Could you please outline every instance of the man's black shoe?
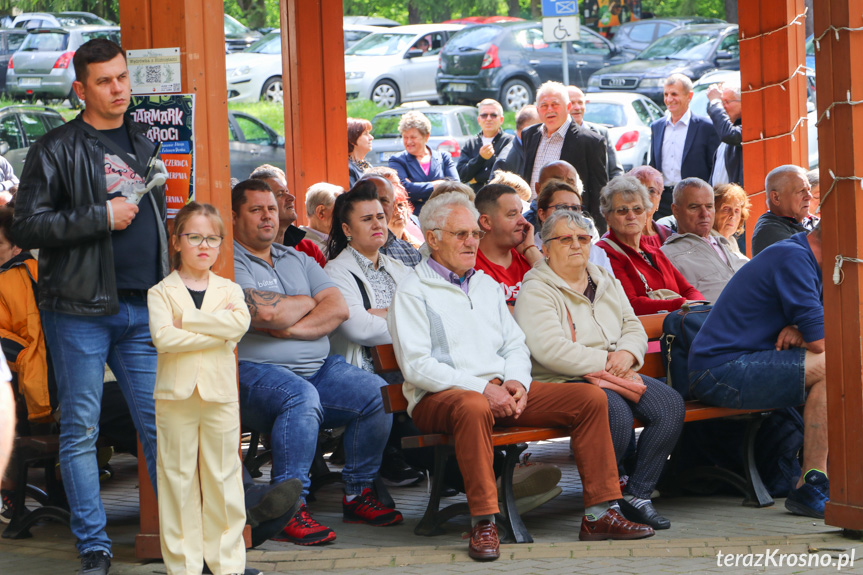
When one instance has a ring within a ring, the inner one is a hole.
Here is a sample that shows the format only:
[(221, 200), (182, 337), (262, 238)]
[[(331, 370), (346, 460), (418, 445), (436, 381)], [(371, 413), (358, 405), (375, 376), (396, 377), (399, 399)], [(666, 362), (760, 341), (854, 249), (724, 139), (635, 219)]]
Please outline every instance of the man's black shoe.
[(100, 550), (95, 551), (91, 551), (81, 554), (81, 569), (78, 575), (107, 575), (111, 564), (110, 556), (107, 552)]
[(399, 450), (391, 447), (387, 447), (384, 452), (380, 472), (381, 477), (385, 485), (392, 487), (399, 487), (412, 486), (417, 484), (426, 476), (423, 472), (416, 469), (407, 464)]
[(258, 527), (261, 523), (278, 518), (292, 509), (296, 510), (295, 506), (302, 493), (302, 483), (299, 479), (293, 478), (273, 485), (254, 485), (247, 488), (245, 492), (247, 523), (253, 528)]

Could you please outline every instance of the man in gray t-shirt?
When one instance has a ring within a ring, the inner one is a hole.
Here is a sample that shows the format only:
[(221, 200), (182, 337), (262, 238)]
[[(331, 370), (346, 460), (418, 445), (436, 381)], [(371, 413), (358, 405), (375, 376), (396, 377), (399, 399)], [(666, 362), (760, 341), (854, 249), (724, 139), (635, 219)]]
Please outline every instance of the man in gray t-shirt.
[(232, 189), (235, 280), (243, 289), (252, 319), (249, 331), (238, 346), (241, 418), (244, 425), (270, 435), (273, 458), (272, 481), (277, 483), (294, 477), (303, 481), (303, 505), (276, 539), (309, 546), (333, 540), (336, 533), (311, 518), (304, 502), (310, 485), (309, 471), (315, 454), (319, 428), (345, 426), (345, 466), (342, 474), (345, 486), (344, 521), (382, 526), (402, 522), (402, 514), (380, 503), (372, 491), (393, 418), (384, 412), (380, 389), (386, 383), (377, 376), (345, 362), (342, 356), (330, 354), (328, 335), (348, 317), (348, 307), (338, 288), (311, 258), (291, 248), (274, 243), (278, 229), (278, 203), (265, 181), (245, 180)]

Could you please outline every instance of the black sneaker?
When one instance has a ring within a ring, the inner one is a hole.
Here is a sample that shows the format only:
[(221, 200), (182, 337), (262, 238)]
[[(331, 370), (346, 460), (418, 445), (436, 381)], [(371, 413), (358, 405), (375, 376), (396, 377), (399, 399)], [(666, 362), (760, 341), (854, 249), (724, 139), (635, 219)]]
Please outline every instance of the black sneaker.
[(410, 466), (404, 459), (400, 451), (394, 448), (388, 448), (384, 451), (380, 473), (384, 484), (390, 487), (399, 487), (412, 486), (417, 484), (425, 477), (424, 473)]
[(77, 575), (107, 575), (111, 562), (109, 554), (106, 551), (94, 551), (86, 552), (81, 555), (81, 569)]
[(0, 498), (2, 498), (2, 509), (0, 509), (0, 523), (9, 523), (13, 517), (14, 511), (14, 505), (13, 500), (14, 496), (14, 492), (10, 490), (2, 490), (0, 493)]

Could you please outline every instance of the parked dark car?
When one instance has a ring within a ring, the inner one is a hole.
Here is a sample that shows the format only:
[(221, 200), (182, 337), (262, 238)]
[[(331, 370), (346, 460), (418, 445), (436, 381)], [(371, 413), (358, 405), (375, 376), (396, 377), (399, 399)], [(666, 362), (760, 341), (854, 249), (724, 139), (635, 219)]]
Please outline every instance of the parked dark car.
[(229, 127), (229, 148), (231, 177), (241, 180), (246, 180), (254, 169), (263, 164), (269, 164), (285, 169), (285, 140), (264, 122), (250, 115), (244, 113), (228, 111)]
[[(437, 89), (443, 100), (452, 103), (462, 102), (473, 104), (485, 98), (497, 99), (507, 110), (516, 110), (534, 101), (536, 91), (542, 83), (551, 80), (562, 81), (562, 48), (560, 43), (546, 43), (543, 39), (541, 23), (535, 22), (515, 22), (473, 26), (466, 28), (453, 36), (442, 50), (436, 80)], [(582, 27), (580, 40), (564, 43), (568, 53), (570, 83), (584, 87), (593, 73), (610, 65), (624, 62), (630, 58), (608, 41), (592, 30)]]
[(652, 18), (624, 23), (618, 27), (613, 39), (613, 43), (620, 48), (631, 53), (635, 56), (656, 40), (673, 31), (683, 26), (697, 24), (724, 23), (722, 19), (697, 17), (681, 17), (677, 18)]
[(639, 92), (663, 106), (663, 82), (671, 73), (682, 73), (695, 81), (707, 72), (718, 69), (739, 70), (738, 26), (727, 24), (703, 24), (679, 28), (653, 43), (633, 60), (619, 65), (611, 66), (592, 76), (588, 84), (588, 92), (597, 92), (606, 90)]
[(40, 106), (13, 105), (0, 108), (0, 152), (11, 164), (16, 175), (20, 176), (29, 147), (47, 132), (65, 123), (63, 117), (57, 112), (51, 108)]
[(261, 33), (250, 29), (229, 15), (224, 14), (224, 28), (226, 53), (230, 53), (242, 51), (249, 47), (262, 37)]
[(24, 41), (27, 35), (27, 31), (23, 29), (0, 29), (0, 92), (6, 92), (6, 82), (8, 63), (13, 53), (18, 50)]

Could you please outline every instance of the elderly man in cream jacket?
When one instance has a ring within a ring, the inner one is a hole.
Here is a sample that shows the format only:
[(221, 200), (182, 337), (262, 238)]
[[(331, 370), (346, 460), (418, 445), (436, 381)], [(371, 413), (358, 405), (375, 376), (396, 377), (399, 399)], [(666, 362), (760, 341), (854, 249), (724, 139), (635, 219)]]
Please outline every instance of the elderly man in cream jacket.
[(579, 536), (581, 540), (634, 539), (653, 535), (652, 528), (627, 521), (609, 505), (621, 496), (608, 426), (607, 404), (604, 393), (597, 387), (580, 384), (558, 384), (531, 382), (530, 359), (523, 334), (511, 315), (498, 283), (474, 267), (481, 234), (476, 207), (461, 193), (447, 193), (426, 202), (419, 221), (431, 254), (414, 268), (414, 272), (400, 284), (388, 313), (388, 321), (396, 356), (406, 381), (403, 388), (414, 423), (425, 433), (445, 433), (454, 435), (455, 452), (463, 473), (471, 519), (469, 555), (476, 560), (491, 560), (499, 558), (499, 542), (493, 516), (499, 511), (493, 461), (491, 435), (493, 426), (557, 426), (570, 428), (574, 454), (583, 480), (586, 511)]

